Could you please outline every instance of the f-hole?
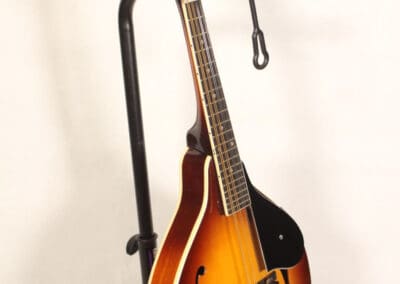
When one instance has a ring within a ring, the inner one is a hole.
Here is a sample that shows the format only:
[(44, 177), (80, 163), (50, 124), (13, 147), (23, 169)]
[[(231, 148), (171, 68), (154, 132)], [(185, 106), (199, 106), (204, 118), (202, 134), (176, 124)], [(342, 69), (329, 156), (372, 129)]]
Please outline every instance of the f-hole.
[(202, 277), (205, 273), (205, 268), (204, 266), (200, 266), (197, 271), (196, 275), (196, 279), (195, 284), (199, 284), (199, 279), (201, 275)]

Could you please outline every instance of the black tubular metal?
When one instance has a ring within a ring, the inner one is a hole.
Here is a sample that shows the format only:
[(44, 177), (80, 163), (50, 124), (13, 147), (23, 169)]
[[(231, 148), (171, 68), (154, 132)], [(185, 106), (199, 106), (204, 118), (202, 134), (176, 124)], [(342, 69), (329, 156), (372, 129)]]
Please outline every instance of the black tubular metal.
[[(269, 55), (266, 47), (264, 35), (262, 31), (259, 26), (258, 18), (257, 13), (255, 2), (255, 0), (249, 0), (250, 5), (253, 24), (254, 29), (252, 34), (253, 48), (254, 53), (253, 58), (253, 64), (255, 68), (260, 70), (265, 68), (268, 65), (269, 61)], [(258, 62), (260, 61), (260, 56), (259, 52), (260, 48), (263, 56), (262, 61), (262, 63)]]
[(153, 228), (148, 178), (144, 139), (138, 75), (132, 14), (135, 0), (121, 0), (119, 8), (119, 23), (120, 39), (125, 87), (127, 109), (133, 166), (134, 175), (139, 226), (139, 234), (132, 237), (128, 242), (126, 249), (128, 254), (132, 255), (139, 250), (142, 276), (143, 283), (147, 283), (154, 260), (154, 253), (157, 235), (154, 233)]

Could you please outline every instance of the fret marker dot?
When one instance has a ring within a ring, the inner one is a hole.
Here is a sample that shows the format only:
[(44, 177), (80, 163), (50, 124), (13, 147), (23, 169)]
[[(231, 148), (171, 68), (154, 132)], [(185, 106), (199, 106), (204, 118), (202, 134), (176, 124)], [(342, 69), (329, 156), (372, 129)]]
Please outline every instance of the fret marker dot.
[(216, 93), (213, 93), (212, 96), (214, 99), (217, 97)]
[(233, 171), (233, 168), (231, 168), (229, 169), (230, 173), (233, 173), (234, 169)]
[(223, 126), (220, 126), (220, 129), (221, 131), (225, 129), (224, 128)]
[(208, 68), (207, 67), (206, 72), (209, 74), (211, 70)]
[(234, 146), (234, 142), (230, 142), (230, 145), (233, 146)]

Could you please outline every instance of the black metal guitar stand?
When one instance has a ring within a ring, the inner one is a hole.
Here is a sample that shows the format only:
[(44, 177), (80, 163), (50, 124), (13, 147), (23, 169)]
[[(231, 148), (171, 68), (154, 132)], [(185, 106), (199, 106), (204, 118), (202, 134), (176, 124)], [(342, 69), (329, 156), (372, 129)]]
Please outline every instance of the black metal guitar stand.
[(120, 39), (123, 67), (127, 109), (131, 147), (131, 152), (133, 164), (139, 227), (139, 233), (131, 238), (128, 242), (126, 249), (127, 254), (132, 255), (139, 251), (141, 264), (141, 268), (143, 283), (147, 283), (154, 260), (157, 236), (153, 230), (152, 216), (145, 149), (141, 108), (137, 65), (133, 23), (132, 18), (132, 13), (135, 0), (121, 0), (119, 8), (119, 23)]

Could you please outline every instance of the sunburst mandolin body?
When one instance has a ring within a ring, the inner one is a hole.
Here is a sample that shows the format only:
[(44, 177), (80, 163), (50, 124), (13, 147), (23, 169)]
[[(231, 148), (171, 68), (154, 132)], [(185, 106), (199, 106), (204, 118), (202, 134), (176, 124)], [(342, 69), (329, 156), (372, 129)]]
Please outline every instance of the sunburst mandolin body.
[(189, 131), (187, 137), (188, 149), (182, 161), (181, 184), (181, 196), (178, 209), (154, 264), (149, 280), (151, 284), (271, 284), (311, 284), (308, 263), (301, 231), (292, 218), (257, 190), (251, 184), (238, 152), (210, 40), (200, 0), (177, 0), (183, 24), (195, 84), (198, 114), (195, 124)]
[[(182, 165), (182, 179), (181, 200), (177, 211), (152, 272), (149, 283), (187, 283), (212, 284), (217, 283), (242, 284), (249, 283), (256, 284), (260, 283), (277, 284), (307, 284), (311, 283), (306, 253), (304, 249), (302, 236), (296, 224), (287, 214), (263, 196), (248, 182), (252, 195), (254, 213), (246, 208), (230, 216), (224, 216), (215, 167), (211, 157), (194, 150), (188, 150), (184, 157)], [(265, 235), (258, 235), (261, 230)]]

